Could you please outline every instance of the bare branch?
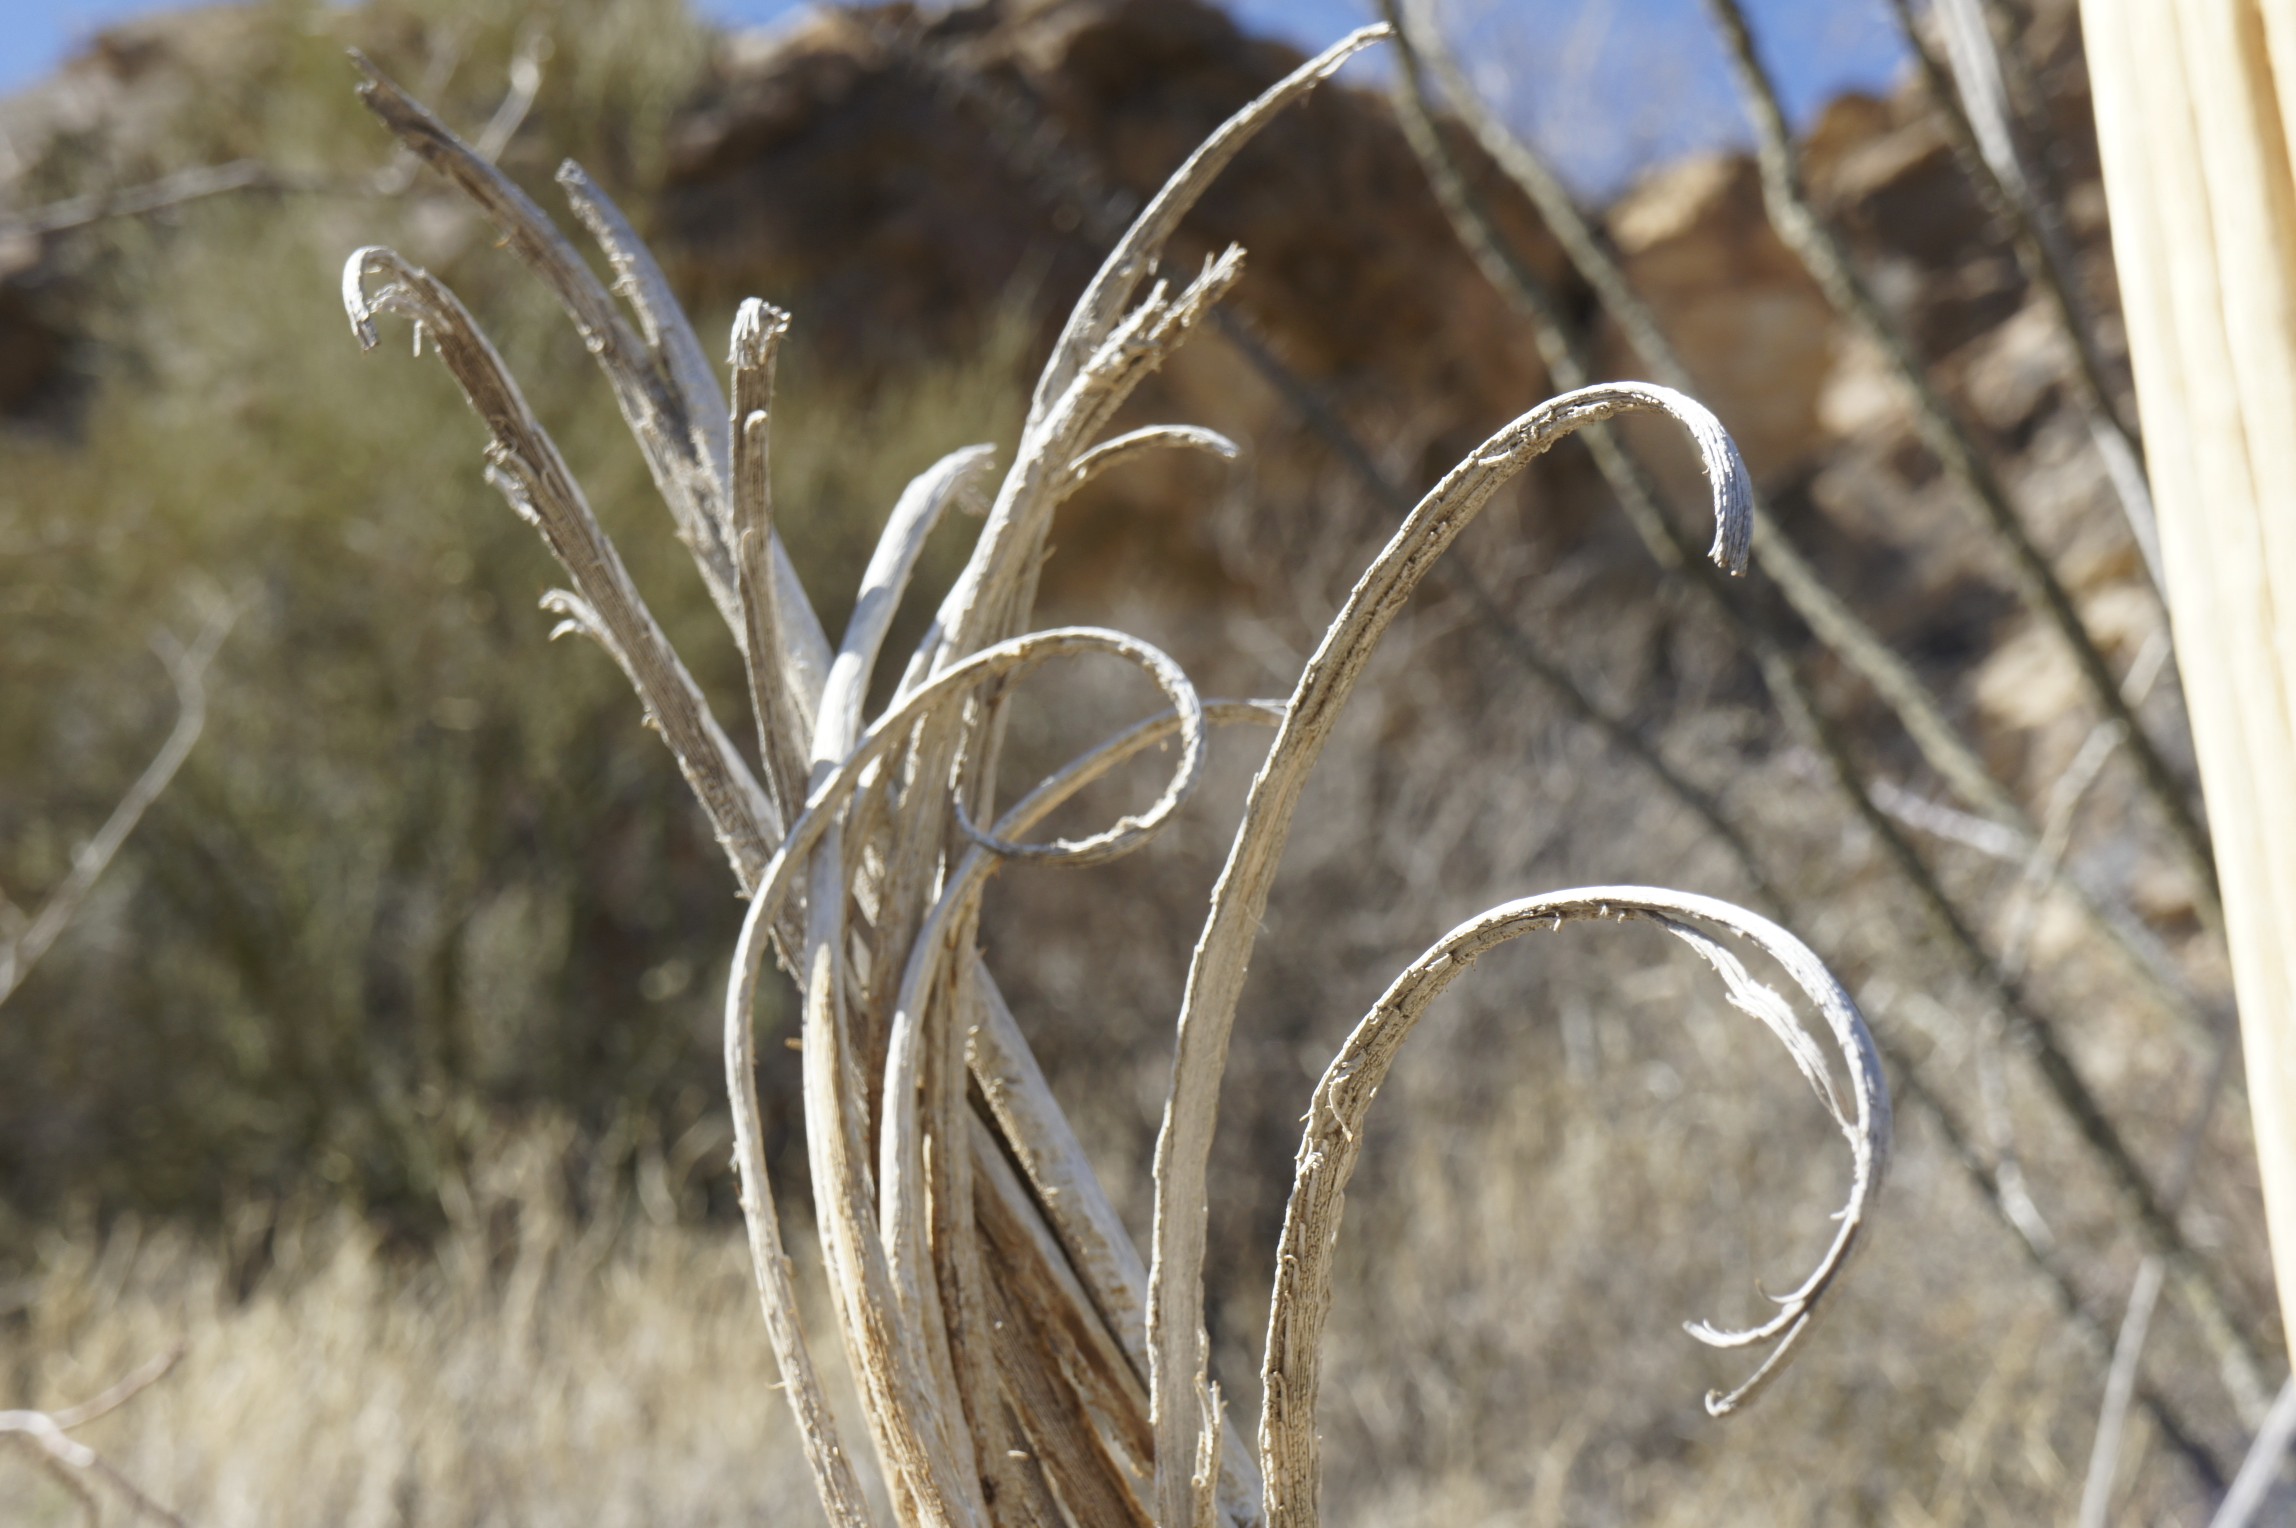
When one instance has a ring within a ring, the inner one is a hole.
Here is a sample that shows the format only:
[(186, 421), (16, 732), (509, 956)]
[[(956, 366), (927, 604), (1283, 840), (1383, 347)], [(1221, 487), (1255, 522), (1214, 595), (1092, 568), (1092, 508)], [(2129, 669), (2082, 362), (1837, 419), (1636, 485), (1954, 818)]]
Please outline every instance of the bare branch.
[(34, 237), (80, 229), (111, 218), (142, 215), (243, 190), (268, 188), (279, 182), (270, 167), (257, 159), (241, 159), (220, 164), (186, 169), (137, 186), (99, 191), (52, 203), (0, 219), (0, 240)]
[[(2171, 1015), (2195, 1054), (2207, 1054), (2218, 1026), (2217, 1015), (2121, 899), (2075, 871), (2061, 857), (2035, 856), (2043, 832), (1990, 774), (1978, 753), (1907, 664), (1834, 595), (1765, 509), (1756, 493), (1754, 558), (1819, 640), (1865, 679), (1892, 710), (1925, 759), (1976, 814), (1921, 800), (1886, 782), (1874, 782), (1869, 800), (1910, 825), (2015, 860), (2046, 864), (2049, 883), (2067, 891), (2076, 907)], [(1420, 3), (1400, 11), (1405, 59), (1397, 98), (1401, 119), (1463, 241), (1491, 280), (1530, 317), (1553, 374), (1566, 386), (1592, 375), (1589, 350), (1539, 276), (1517, 255), (1480, 199), (1474, 195), (1432, 122), (1413, 62), (1424, 55), (1489, 152), (1513, 175), (1662, 380), (1687, 391), (1686, 370), (1651, 312), (1569, 195), (1536, 152), (1498, 120), (1464, 78)], [(1589, 447), (1607, 481), (1663, 566), (1683, 566), (1685, 558), (1648, 469), (1606, 431), (1589, 431)], [(1758, 647), (1768, 640), (1706, 580), (1698, 580), (1724, 614)], [(1766, 666), (1785, 683), (1803, 684), (1790, 664)], [(2125, 680), (2121, 688), (2133, 707), (2139, 692)], [(1815, 702), (1805, 694), (1799, 706), (1815, 715)]]
[(2229, 1492), (2210, 1521), (2210, 1528), (2248, 1528), (2267, 1499), (2279, 1475), (2292, 1441), (2296, 1441), (2296, 1376), (2291, 1376), (2283, 1385), (2267, 1411)]
[(1145, 426), (1113, 438), (1079, 456), (1074, 463), (1069, 492), (1075, 492), (1114, 466), (1159, 449), (1184, 449), (1201, 451), (1233, 464), (1242, 455), (1235, 443), (1219, 433), (1199, 427), (1180, 425)]
[[(2132, 1402), (2141, 1395), (2141, 1364), (2154, 1313), (2166, 1280), (2168, 1261), (2156, 1252), (2141, 1259), (2114, 1342), (2077, 1520), (2079, 1528), (2099, 1528), (2109, 1520), (2112, 1492), (2121, 1456), (2121, 1441)], [(2181, 1206), (2194, 1178), (2215, 1112), (2229, 1085), (2238, 1041), (2236, 1026), (2227, 1024), (2208, 1066), (2198, 1100), (2185, 1121), (2168, 1189), (2173, 1206)]]
[[(1407, 43), (1400, 96), (1405, 126), (1466, 244), (1493, 283), (1533, 318), (1548, 366), (1562, 387), (1593, 381), (1591, 352), (1545, 284), (1513, 250), (1485, 205), (1473, 195), (1431, 121), (1414, 63), (1424, 60), (1482, 147), (1536, 205), (1542, 219), (1656, 378), (1681, 392), (1695, 391), (1692, 376), (1651, 308), (1627, 278), (1623, 266), (1545, 160), (1497, 116), (1465, 77), (1429, 13), (1428, 0), (1385, 0)], [(1867, 681), (1894, 712), (1925, 758), (1970, 805), (1990, 817), (2014, 820), (2020, 812), (1909, 665), (1828, 589), (1806, 557), (1769, 513), (1755, 492), (1755, 558), (1814, 634)], [(1678, 565), (1679, 555), (1667, 542), (1650, 474), (1605, 435), (1589, 434), (1599, 464), (1635, 524), (1658, 527), (1643, 533), (1663, 566)]]
[[(709, 462), (720, 484), (731, 483), (730, 445), (716, 423), (727, 414), (725, 393), (699, 339), (658, 263), (617, 206), (577, 163), (567, 160), (555, 175), (575, 213), (608, 259), (616, 275), (616, 291), (637, 315), (644, 342), (680, 399), (682, 413), (693, 436), (692, 450)], [(714, 495), (721, 521), (727, 513), (725, 492)], [(719, 534), (730, 548), (730, 526), (721, 524)]]
[(1160, 280), (1141, 303), (1107, 331), (1067, 384), (1024, 429), (1021, 449), (992, 506), (976, 552), (941, 607), (937, 661), (943, 662), (1014, 631), (1032, 591), (1039, 551), (1053, 511), (1071, 485), (1071, 464), (1142, 380), (1154, 372), (1241, 276), (1243, 251), (1231, 245), (1175, 296)]
[(553, 49), (548, 28), (532, 19), (522, 28), (508, 68), (509, 89), (480, 133), (473, 150), (488, 163), (498, 162), (531, 110), (543, 83), (542, 65)]
[(180, 1364), (188, 1349), (181, 1341), (124, 1377), (108, 1389), (88, 1401), (49, 1414), (59, 1430), (69, 1432), (119, 1409), (165, 1378)]
[(98, 1479), (127, 1501), (137, 1517), (149, 1516), (177, 1528), (185, 1528), (184, 1519), (149, 1495), (129, 1476), (93, 1449), (67, 1435), (73, 1430), (125, 1405), (170, 1373), (184, 1355), (181, 1344), (149, 1362), (90, 1401), (57, 1411), (0, 1410), (0, 1442), (12, 1439), (32, 1453), (33, 1457), (79, 1501), (92, 1524), (101, 1520), (100, 1498), (89, 1481)]
[[(2215, 1354), (2236, 1407), (2262, 1409), (2259, 1346), (2233, 1314), (2239, 1307), (2223, 1273), (2193, 1245), (2168, 1207), (2168, 1200), (2131, 1148), (2117, 1121), (2077, 1066), (2054, 1025), (2032, 1007), (2022, 983), (1992, 958), (1953, 899), (1864, 787), (1861, 771), (1839, 726), (1815, 708), (1780, 653), (1762, 656), (1766, 680), (1791, 726), (1809, 739), (1825, 762), (1840, 798), (1851, 806), (1919, 900), (1933, 927), (1954, 951), (1966, 975), (1991, 997), (2017, 1049), (2025, 1055), (2112, 1187), (2126, 1217), (2148, 1247), (2167, 1258), (2174, 1286)], [(1992, 1191), (1993, 1202), (2010, 1209), (2011, 1201)], [(2013, 1227), (2025, 1238), (2028, 1230), (2011, 1214)]]
[[(1483, 147), (1535, 204), (1567, 254), (1660, 380), (1688, 392), (1689, 375), (1654, 313), (1627, 280), (1622, 266), (1542, 158), (1492, 113), (1452, 58), (1424, 0), (1385, 0), (1406, 45), (1398, 99), (1401, 120), (1463, 242), (1495, 285), (1530, 316), (1551, 371), (1562, 385), (1576, 385), (1592, 376), (1588, 350), (1541, 279), (1516, 254), (1479, 198), (1474, 195), (1432, 122), (1414, 64), (1424, 58)], [(1949, 818), (2019, 859), (2029, 853), (2039, 833), (2022, 808), (1992, 777), (1975, 749), (1910, 667), (1828, 589), (1812, 565), (1754, 496), (1755, 559), (1819, 640), (1866, 680), (1892, 710), (1925, 759), (1981, 817), (1922, 807), (1918, 826), (1936, 832)], [(2090, 921), (2181, 1023), (2187, 1043), (2206, 1048), (2215, 1018), (2136, 918), (2058, 862), (2051, 873)], [(1662, 567), (1682, 563), (1649, 472), (1605, 432), (1589, 432), (1589, 449)]]
[(235, 605), (224, 604), (213, 611), (189, 647), (179, 649), (164, 634), (152, 644), (168, 670), (178, 696), (177, 719), (156, 755), (124, 794), (98, 832), (79, 849), (64, 880), (20, 929), (0, 939), (0, 1003), (5, 1003), (78, 914), (86, 899), (149, 808), (163, 793), (195, 745), (205, 725), (207, 700), (203, 678), (239, 611)]
[(787, 313), (750, 298), (737, 313), (732, 339), (733, 399), (727, 431), (731, 465), (730, 526), (745, 626), (744, 657), (758, 744), (768, 787), (784, 820), (796, 815), (804, 798), (817, 700), (826, 682), (826, 658), (816, 662), (806, 643), (788, 633), (773, 562), (774, 532), (769, 470), (770, 415), (776, 359), (789, 322)]
[(946, 510), (979, 479), (994, 459), (995, 449), (977, 444), (952, 452), (911, 482), (897, 502), (862, 577), (858, 596), (821, 696), (812, 760), (815, 771), (843, 756), (861, 732), (862, 705), (885, 636), (926, 541)]
[[(1150, 718), (1096, 747), (1046, 779), (1002, 816), (992, 834), (979, 834), (917, 929), (901, 979), (883, 1087), (885, 1127), (880, 1146), (881, 1225), (889, 1256), (917, 1259), (923, 1244), (921, 1140), (914, 1111), (905, 1105), (917, 1088), (922, 1069), (923, 1019), (927, 998), (942, 982), (954, 957), (950, 933), (970, 918), (990, 877), (1024, 834), (1093, 781), (1177, 733), (1192, 739), (1199, 727), (1241, 724), (1276, 725), (1282, 715), (1279, 701), (1209, 701)], [(973, 1071), (1108, 1329), (1118, 1338), (1145, 1383), (1145, 1269), (1129, 1237), (1102, 1200), (1081, 1191), (1091, 1172), (1001, 998), (989, 996), (987, 1022), (970, 1036)], [(1184, 753), (1164, 797), (1175, 797), (1200, 766)], [(1119, 852), (1144, 842), (1147, 834), (1136, 831)], [(978, 968), (966, 960), (967, 977)]]
[[(881, 1453), (928, 1522), (975, 1519), (973, 1483), (956, 1472), (942, 1428), (951, 1418), (932, 1404), (931, 1366), (917, 1333), (896, 1321), (900, 1304), (869, 1207), (875, 1190), (859, 1141), (859, 1101), (839, 1016), (838, 940), (824, 924), (824, 901), (841, 907), (843, 898), (810, 896), (806, 956), (800, 971), (806, 998), (804, 1045), (808, 1133), (816, 1180), (816, 1199), (846, 1340)], [(737, 951), (726, 1019), (729, 1087), (735, 1091), (736, 1136), (758, 1131), (753, 1100), (740, 1096), (751, 1055), (749, 1002), (764, 959), (765, 938), (803, 868), (819, 888), (824, 866), (836, 863), (814, 852), (840, 823), (844, 806), (872, 766), (906, 741), (921, 721), (962, 703), (984, 684), (1013, 677), (1053, 657), (1099, 650), (1123, 656), (1155, 671), (1170, 661), (1136, 638), (1092, 628), (1063, 628), (1007, 640), (950, 666), (898, 702), (817, 778), (805, 813), (793, 825), (757, 884)]]
[[(1896, 1091), (1935, 1127), (1949, 1156), (1992, 1211), (1997, 1222), (2015, 1234), (2029, 1263), (2040, 1276), (2068, 1325), (2109, 1368), (2116, 1346), (2115, 1334), (2083, 1296), (2080, 1277), (2084, 1272), (2059, 1247), (2032, 1239), (2026, 1226), (2005, 1204), (2005, 1187), (1993, 1165), (1983, 1157), (1965, 1126), (1911, 1056), (1882, 1037), (1884, 1057)], [(2181, 1405), (2138, 1374), (2134, 1394), (2167, 1441), (2184, 1457), (2206, 1488), (2222, 1489), (2223, 1467), (2181, 1410)]]
[(2060, 222), (2051, 206), (2036, 193), (2021, 152), (1999, 54), (1978, 0), (1939, 0), (1933, 13), (1946, 45), (1942, 62), (1907, 0), (1889, 0), (1950, 139), (1992, 216), (2008, 235), (2020, 266), (2074, 350), (2074, 394), (2156, 592), (2165, 589), (2156, 514), (2135, 434), (2113, 402), (2094, 322), (2079, 294), (2079, 281)]
[(876, 1518), (860, 1486), (822, 1388), (800, 1323), (792, 1270), (785, 1250), (762, 1141), (763, 1115), (757, 1086), (753, 1016), (765, 965), (763, 945), (773, 926), (753, 919), (746, 923), (729, 984), (724, 1038), (725, 1060), (735, 1137), (734, 1156), (753, 1269), (771, 1345), (819, 1498), (833, 1528), (875, 1528)]
[[(1843, 799), (1866, 821), (1974, 978), (1993, 992), (2000, 1013), (2115, 1181), (2134, 1217), (2172, 1258), (2180, 1294), (2190, 1300), (2238, 1398), (2256, 1390), (2254, 1348), (2232, 1320), (2221, 1282), (2174, 1226), (2116, 1128), (2045, 1022), (2019, 991), (2013, 970), (1998, 965), (1974, 938), (1969, 922), (1880, 809), (1913, 810), (1920, 825), (1999, 843), (2018, 860), (2031, 862), (2039, 832), (1989, 775), (1908, 669), (1842, 607), (1768, 520), (1758, 518), (1756, 554), (1821, 640), (1833, 647), (1889, 701), (1932, 765), (1989, 816), (1979, 819), (1904, 795), (1870, 794), (1834, 725), (1824, 717), (1790, 660), (1705, 578), (1698, 580), (1760, 654), (1764, 678), (1783, 709), (1819, 743)], [(1496, 121), (1449, 62), (1433, 26), (1414, 7), (1407, 41), (1425, 47), (1487, 147), (1538, 203), (1597, 292), (1618, 309), (1622, 325), (1667, 377), (1680, 369), (1653, 317), (1565, 192), (1532, 152)], [(2039, 861), (2180, 1021), (2189, 1044), (2206, 1047), (2216, 1027), (2214, 1018), (2142, 925), (2053, 857)], [(1469, 248), (1484, 247), (1486, 271), (1532, 313), (1564, 378), (1583, 366), (1557, 310), (1526, 266), (1504, 254), (1504, 241), (1463, 195), (1459, 176), (1437, 164), (1436, 182), (1455, 218), (1469, 224)], [(1655, 496), (1629, 455), (1593, 440), (1596, 459), (1626, 503)], [(1425, 159), (1440, 161), (1442, 152), (1406, 66), (1405, 122), (1422, 119), (1413, 139)], [(2005, 1190), (1993, 1202), (2016, 1208), (2014, 1163), (1999, 1167)]]
[[(253, 157), (192, 167), (135, 186), (108, 188), (54, 202), (16, 214), (0, 215), (0, 242), (77, 231), (116, 218), (146, 216), (191, 203), (240, 192), (369, 196), (392, 196), (404, 191), (415, 162), (401, 151), (398, 164), (378, 172), (345, 176), (289, 173)], [(540, 64), (550, 51), (547, 32), (537, 26), (525, 30), (510, 66), (510, 86), (472, 152), (490, 163), (497, 159), (531, 109), (541, 82)]]

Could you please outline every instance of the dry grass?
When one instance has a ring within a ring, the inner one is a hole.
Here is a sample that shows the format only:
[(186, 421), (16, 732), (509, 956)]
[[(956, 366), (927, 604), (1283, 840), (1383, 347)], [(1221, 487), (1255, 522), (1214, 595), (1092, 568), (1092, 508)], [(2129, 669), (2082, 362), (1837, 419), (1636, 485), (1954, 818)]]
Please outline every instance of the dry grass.
[[(577, 1226), (563, 1191), (565, 1133), (538, 1131), (512, 1141), (467, 1192), (464, 1218), (429, 1258), (392, 1257), (358, 1222), (332, 1214), (274, 1228), (271, 1269), (242, 1293), (230, 1260), (175, 1231), (120, 1227), (101, 1240), (46, 1236), (0, 1345), (12, 1392), (39, 1406), (70, 1404), (180, 1340), (186, 1359), (162, 1385), (80, 1434), (157, 1497), (199, 1524), (697, 1524), (809, 1514), (810, 1489), (779, 1398), (768, 1386), (746, 1256), (738, 1236), (718, 1227), (655, 1223), (619, 1208)], [(15, 1451), (0, 1451), (0, 1515), (13, 1525), (74, 1522), (78, 1508)]]
[[(1821, 1115), (1764, 1065), (1693, 965), (1652, 935), (1566, 932), (1481, 967), (1428, 1023), (1373, 1113), (1364, 1176), (1351, 1191), (1324, 1393), (1330, 1520), (1791, 1523), (2048, 1521), (2077, 1492), (2102, 1372), (2009, 1239), (1919, 1121), (1906, 1124), (1883, 1212), (1826, 1328), (1752, 1418), (1711, 1423), (1696, 1396), (1727, 1374), (1679, 1333), (1680, 1320), (1742, 1316), (1755, 1281), (1783, 1284), (1842, 1182)], [(1281, 1202), (1276, 1160), (1329, 1045), (1402, 957), (1536, 868), (1541, 881), (1643, 873), (1731, 892), (1729, 873), (1688, 815), (1651, 809), (1647, 787), (1578, 726), (1505, 703), (1505, 683), (1454, 673), (1438, 687), (1414, 681), (1447, 646), (1440, 601), (1412, 628), (1430, 647), (1400, 655), (1364, 692), (1311, 789), (1236, 1041), (1231, 1128), (1215, 1157), (1215, 1318), (1222, 1375), (1248, 1373), (1265, 1319), (1264, 1228)], [(1063, 1097), (1117, 1180), (1150, 1131), (1163, 1058), (1154, 1038), (1186, 963), (1185, 926), (1164, 951), (1121, 956), (1121, 999), (1102, 1009), (1100, 1069)], [(1786, 755), (1746, 769), (1738, 789), (1771, 805), (1762, 826), (1834, 916), (1827, 937), (1882, 945), (1899, 927), (1879, 915), (1872, 850), (1794, 813), (1808, 767)], [(2013, 1111), (2059, 1232), (2111, 1250), (2110, 1207), (2038, 1100), (2020, 1090)], [(1160, 865), (1112, 869), (1107, 902), (1132, 908), (1178, 900), (1217, 864), (1235, 780)], [(2181, 1327), (2161, 1334), (2148, 1372), (2224, 1435), (2232, 1428), (2202, 1347)], [(2131, 1450), (2143, 1463), (2134, 1520), (2204, 1522), (2206, 1498), (2149, 1434)], [(2095, 1037), (2156, 1089), (2152, 1128), (2173, 1132), (2181, 1057), (2114, 1028)], [(1015, 988), (1024, 1017), (1053, 1010), (1107, 975), (1043, 960)], [(1873, 982), (1860, 995), (1890, 1021), (1921, 1012), (1947, 1029), (1966, 994), (1942, 982), (1920, 995)], [(1020, 928), (1077, 893), (1043, 875), (1003, 887)], [(1686, 756), (1728, 737), (1721, 705), (1669, 731)], [(1433, 709), (1476, 719), (1399, 749), (1392, 740)], [(2108, 1292), (2129, 1254), (2105, 1251), (2086, 1270)], [(1091, 1053), (1071, 1036), (1046, 1041), (1052, 1068)], [(2258, 1251), (2236, 1214), (2219, 1220), (2253, 1269)], [(1383, 831), (1349, 827), (1376, 806)], [(1145, 1207), (1137, 1180), (1119, 1199)]]
[[(1766, 1067), (1729, 1053), (1742, 1022), (1703, 998), (1706, 979), (1649, 933), (1640, 974), (1606, 976), (1618, 957), (1525, 952), (1543, 971), (1491, 970), (1492, 998), (1432, 1018), (1425, 1056), (1397, 1076), (1352, 1203), (1326, 1380), (1327, 1501), (1333, 1523), (1979, 1524), (2047, 1521), (2075, 1490), (2094, 1403), (2093, 1370), (2007, 1246), (1986, 1247), (1981, 1215), (1923, 1141), (1910, 1142), (1892, 1191), (1911, 1211), (1881, 1223), (1824, 1334), (1750, 1423), (1708, 1422), (1695, 1397), (1723, 1372), (1674, 1328), (1680, 1316), (1727, 1313), (1753, 1274), (1792, 1270), (1759, 1223), (1831, 1202), (1819, 1120)], [(609, 1202), (578, 1224), (563, 1189), (578, 1160), (561, 1131), (505, 1140), (434, 1255), (393, 1254), (355, 1221), (326, 1215), (241, 1230), (275, 1261), (243, 1291), (245, 1257), (170, 1229), (46, 1234), (0, 1338), (11, 1403), (74, 1403), (179, 1340), (187, 1358), (164, 1384), (81, 1436), (197, 1525), (811, 1522), (819, 1510), (770, 1366), (740, 1232)], [(75, 1522), (73, 1504), (17, 1455), (0, 1449), (0, 1497), (12, 1525)], [(2200, 1504), (2171, 1467), (2152, 1467), (2130, 1521), (2193, 1521)], [(1235, 1278), (1221, 1323), (1255, 1334), (1262, 1281)], [(1525, 987), (1550, 1023), (1516, 1037)], [(1456, 1071), (1471, 1057), (1484, 1082), (1462, 1093)], [(851, 1413), (842, 1373), (831, 1368), (832, 1396)]]

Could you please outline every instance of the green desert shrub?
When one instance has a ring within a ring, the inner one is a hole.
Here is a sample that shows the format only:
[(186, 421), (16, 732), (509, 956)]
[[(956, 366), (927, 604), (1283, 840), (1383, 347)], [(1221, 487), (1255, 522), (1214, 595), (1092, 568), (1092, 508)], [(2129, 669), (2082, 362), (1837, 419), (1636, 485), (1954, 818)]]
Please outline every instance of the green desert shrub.
[[(727, 715), (739, 711), (739, 664), (588, 359), (548, 299), (426, 175), (374, 195), (390, 144), (352, 97), (346, 43), (418, 81), (452, 59), (442, 108), (473, 132), (495, 108), (520, 25), (548, 28), (544, 89), (504, 163), (549, 203), (558, 155), (574, 152), (637, 205), (669, 110), (701, 61), (700, 35), (677, 5), (457, 6), (392, 2), (355, 11), (285, 4), (254, 12), (228, 81), (183, 94), (166, 156), (131, 163), (65, 144), (80, 173), (142, 174), (251, 154), (323, 189), (230, 196), (74, 233), (88, 387), (68, 423), (0, 432), (0, 890), (32, 907), (167, 731), (173, 694), (146, 642), (158, 627), (188, 634), (203, 600), (242, 607), (213, 673), (208, 731), (69, 935), (11, 1001), (0, 1034), (0, 1213), (35, 1214), (64, 1200), (211, 1210), (317, 1177), (402, 1220), (434, 1215), (438, 1175), (503, 1119), (547, 1100), (627, 1148), (637, 1127), (675, 1137), (700, 1119), (715, 1088), (713, 982), (739, 918), (715, 850), (659, 742), (631, 725), (621, 678), (591, 653), (547, 645), (547, 558), (477, 474), (483, 432), (446, 377), (425, 366), (381, 388), (344, 326), (336, 281), (346, 247), (396, 241), (482, 303), (669, 629)], [(786, 431), (774, 466), (790, 540), (826, 594), (851, 587), (880, 521), (909, 475), (955, 444), (1010, 437), (1022, 399), (1004, 342), (979, 361), (862, 385), (840, 381), (809, 352), (801, 327), (791, 344)]]

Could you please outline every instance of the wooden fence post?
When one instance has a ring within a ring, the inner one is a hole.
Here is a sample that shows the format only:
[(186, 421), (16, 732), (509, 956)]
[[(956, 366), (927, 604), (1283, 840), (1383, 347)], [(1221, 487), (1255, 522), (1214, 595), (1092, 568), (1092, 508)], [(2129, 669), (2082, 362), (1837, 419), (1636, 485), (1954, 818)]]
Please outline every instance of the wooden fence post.
[(2296, 0), (2081, 0), (2118, 272), (2160, 530), (2170, 609), (2222, 884), (2253, 1116), (2284, 1322), (2296, 1300), (2296, 178), (2292, 178), (2290, 131), (2296, 128)]

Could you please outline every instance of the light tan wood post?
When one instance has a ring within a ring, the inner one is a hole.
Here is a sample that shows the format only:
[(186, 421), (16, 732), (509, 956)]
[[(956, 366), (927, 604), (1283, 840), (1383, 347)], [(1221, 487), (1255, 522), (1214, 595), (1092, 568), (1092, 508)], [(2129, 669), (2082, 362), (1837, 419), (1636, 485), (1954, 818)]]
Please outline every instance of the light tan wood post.
[(2160, 529), (2177, 654), (2190, 708), (2224, 897), (2253, 1114), (2284, 1320), (2296, 1302), (2296, 180), (2291, 173), (2290, 127), (2296, 126), (2296, 0), (2083, 0), (2082, 8), (2117, 262)]

